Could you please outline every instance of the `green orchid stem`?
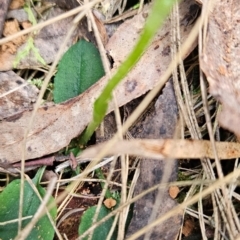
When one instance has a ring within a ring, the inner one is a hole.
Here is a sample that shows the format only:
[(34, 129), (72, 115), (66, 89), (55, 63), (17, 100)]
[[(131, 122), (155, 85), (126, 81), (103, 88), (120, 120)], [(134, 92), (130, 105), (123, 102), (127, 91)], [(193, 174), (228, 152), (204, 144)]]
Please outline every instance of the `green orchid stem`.
[[(105, 180), (105, 178), (101, 169), (99, 168), (95, 170), (96, 173), (98, 178), (102, 180)], [(112, 196), (111, 191), (110, 193), (109, 189), (107, 189), (105, 195), (106, 198), (111, 198)], [(105, 183), (104, 182), (100, 182), (102, 189), (104, 189)]]
[(93, 120), (88, 126), (82, 137), (82, 144), (86, 144), (92, 135), (103, 119), (106, 113), (108, 108), (108, 104), (112, 97), (112, 92), (116, 87), (124, 78), (128, 73), (136, 64), (149, 45), (154, 36), (158, 30), (163, 24), (165, 19), (170, 12), (176, 0), (155, 0), (152, 7), (152, 11), (149, 16), (145, 24), (145, 26), (139, 39), (136, 45), (133, 50), (122, 65), (118, 69), (116, 73), (109, 81), (99, 98), (95, 101), (94, 106)]

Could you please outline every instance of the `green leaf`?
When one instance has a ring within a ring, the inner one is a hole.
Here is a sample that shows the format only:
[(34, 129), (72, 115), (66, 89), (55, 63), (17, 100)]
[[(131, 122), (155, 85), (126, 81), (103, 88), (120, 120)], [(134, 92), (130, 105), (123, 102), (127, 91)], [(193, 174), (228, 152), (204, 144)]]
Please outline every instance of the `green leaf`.
[[(93, 206), (88, 209), (87, 210), (83, 215), (81, 219), (81, 222), (79, 226), (79, 231), (78, 229), (79, 236), (89, 229), (92, 225), (92, 220), (95, 214), (97, 206)], [(92, 240), (97, 240), (102, 239), (100, 240), (106, 239), (109, 233), (113, 223), (114, 219), (114, 217), (112, 217), (110, 218), (99, 226), (94, 230)], [(102, 219), (112, 212), (104, 206), (101, 206), (100, 211), (98, 217), (98, 221)], [(111, 239), (117, 239), (117, 235), (116, 237), (117, 232), (115, 230), (114, 233)], [(87, 236), (83, 238), (83, 240), (87, 240), (88, 238), (88, 236)]]
[(59, 103), (65, 101), (78, 95), (82, 93), (100, 79), (104, 74), (104, 70), (99, 52), (98, 51), (94, 44), (88, 42), (84, 40), (81, 40), (71, 47), (69, 49), (64, 55), (61, 60), (58, 67), (58, 71), (54, 80), (54, 90), (53, 94), (55, 103)]
[(140, 37), (136, 45), (133, 50), (127, 58), (121, 65), (118, 69), (114, 76), (111, 78), (106, 86), (103, 90), (102, 94), (97, 98), (94, 104), (93, 120), (88, 126), (81, 140), (81, 143), (84, 144), (89, 140), (95, 130), (103, 119), (107, 111), (108, 106), (108, 102), (112, 99), (112, 93), (115, 88), (124, 78), (127, 74), (136, 64), (144, 52), (147, 48), (154, 36), (160, 27), (162, 26), (165, 19), (170, 12), (173, 6), (176, 2), (176, 0), (156, 0), (153, 4), (151, 12), (145, 24), (144, 28)]
[[(18, 219), (19, 208), (20, 188), (20, 179), (11, 182), (4, 190), (0, 195), (0, 222), (3, 223), (3, 222)], [(44, 215), (36, 224), (27, 238), (27, 240), (38, 239), (48, 240), (52, 240), (54, 236), (54, 230), (47, 216), (48, 215)], [(25, 181), (24, 186), (23, 217), (33, 216), (36, 212), (41, 203), (38, 197), (31, 187), (27, 181)], [(17, 236), (18, 230), (18, 222), (15, 222), (4, 225), (0, 225), (0, 240), (6, 240), (13, 239)], [(41, 170), (36, 175), (33, 180), (32, 180), (42, 198), (44, 197), (45, 193), (45, 189), (40, 186), (38, 182), (41, 176)], [(55, 219), (57, 214), (57, 209), (55, 206), (50, 212), (53, 219)], [(22, 229), (31, 221), (31, 218), (22, 221)], [(50, 203), (54, 202), (54, 198), (51, 198), (49, 202)]]

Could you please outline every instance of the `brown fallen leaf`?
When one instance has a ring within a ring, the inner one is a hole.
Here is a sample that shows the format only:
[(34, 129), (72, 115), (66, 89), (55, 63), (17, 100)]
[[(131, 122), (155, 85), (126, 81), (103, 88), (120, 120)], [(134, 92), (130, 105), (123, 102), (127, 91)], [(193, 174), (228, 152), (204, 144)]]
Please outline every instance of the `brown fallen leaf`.
[(34, 86), (26, 83), (26, 81), (20, 77), (15, 73), (13, 71), (10, 71), (6, 72), (0, 72), (0, 120), (4, 119), (2, 118), (10, 117), (19, 113), (26, 109), (31, 109), (34, 102), (36, 101), (39, 90)]
[(239, 118), (240, 120), (240, 107), (239, 109), (240, 101), (240, 69), (239, 65), (240, 59), (240, 26), (239, 22), (240, 14), (240, 5), (238, 1), (232, 1), (230, 4), (225, 1), (218, 0), (214, 2), (214, 7), (211, 12), (208, 22), (206, 42), (204, 44), (204, 50), (201, 57), (201, 68), (204, 72), (210, 85), (210, 93), (218, 100), (222, 103), (222, 110), (219, 118), (219, 122), (221, 126), (235, 133), (240, 138)]
[[(120, 85), (122, 87), (116, 88), (116, 95), (124, 96), (127, 102), (133, 100), (132, 95), (139, 97), (155, 86), (161, 75), (165, 72), (166, 66), (168, 66), (171, 60), (171, 50), (170, 52), (171, 36), (170, 29), (171, 23), (170, 18), (168, 18), (162, 28), (158, 31), (152, 43), (148, 48), (143, 57), (139, 61), (134, 68)], [(123, 23), (116, 31), (107, 44), (106, 48), (114, 61), (114, 69), (118, 67), (126, 58), (133, 48), (138, 38), (148, 14), (148, 7), (145, 7), (142, 13)], [(181, 43), (188, 35), (192, 26), (187, 24), (186, 20), (189, 16), (192, 6), (192, 5), (196, 5), (194, 1), (190, 0), (186, 0), (181, 2), (179, 6), (180, 27)], [(185, 57), (196, 47), (196, 43), (189, 47), (189, 51)]]
[[(82, 132), (88, 124), (92, 118), (92, 107), (95, 100), (100, 94), (108, 79), (104, 77), (93, 86), (81, 95), (62, 104), (45, 107), (38, 109), (32, 128), (28, 136), (26, 144), (26, 159), (30, 159), (37, 158), (55, 152), (68, 145), (71, 140)], [(170, 47), (170, 20), (168, 19), (162, 30), (159, 31), (154, 41), (143, 56), (137, 66), (128, 75), (116, 90), (118, 105), (121, 106), (143, 94), (153, 88), (157, 83), (160, 77), (164, 72), (171, 60)], [(3, 135), (0, 139), (0, 162), (14, 163), (20, 160), (22, 148), (24, 132), (28, 125), (32, 112), (26, 111), (20, 113), (13, 118), (3, 120), (0, 124), (0, 131)], [(183, 24), (180, 25), (182, 41), (186, 39), (192, 27), (191, 25), (185, 25), (185, 16), (188, 12), (190, 6), (194, 3), (190, 0), (181, 1), (180, 8), (180, 18)], [(128, 27), (122, 27), (116, 34), (124, 36), (129, 33)], [(115, 49), (124, 47), (114, 40), (110, 40), (112, 48)], [(49, 46), (45, 49), (46, 55), (52, 52), (54, 47)], [(137, 39), (131, 38), (127, 40), (132, 47)], [(131, 20), (127, 20), (129, 26), (136, 23), (136, 17)], [(29, 67), (35, 64), (28, 60)], [(114, 109), (110, 103), (109, 112)], [(195, 46), (189, 46), (189, 51)], [(56, 27), (61, 27), (60, 22)], [(56, 40), (60, 42), (62, 38)], [(123, 61), (124, 59), (120, 60), (118, 57), (118, 61)], [(115, 34), (112, 38), (116, 39)], [(115, 72), (114, 68), (111, 73)]]

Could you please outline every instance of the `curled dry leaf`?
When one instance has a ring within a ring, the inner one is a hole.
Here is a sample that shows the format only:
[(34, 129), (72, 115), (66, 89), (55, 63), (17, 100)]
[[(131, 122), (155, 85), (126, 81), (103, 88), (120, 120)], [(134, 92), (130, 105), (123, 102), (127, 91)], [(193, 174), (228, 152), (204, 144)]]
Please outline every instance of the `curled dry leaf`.
[(219, 117), (219, 122), (221, 126), (235, 133), (240, 138), (239, 118), (240, 120), (240, 107), (239, 109), (240, 101), (240, 65), (239, 67), (240, 59), (240, 26), (239, 22), (240, 16), (240, 6), (238, 1), (232, 1), (230, 2), (218, 0), (214, 2), (214, 9), (211, 10), (209, 19), (208, 20), (208, 24), (206, 41), (204, 44), (204, 50), (201, 57), (201, 68), (205, 73), (210, 86), (210, 93), (218, 100), (222, 103), (222, 111)]
[[(45, 107), (38, 109), (33, 125), (26, 142), (26, 159), (30, 159), (40, 157), (55, 152), (68, 145), (71, 140), (82, 132), (88, 124), (92, 118), (92, 107), (95, 100), (100, 94), (108, 79), (104, 77), (81, 95), (62, 104)], [(165, 25), (159, 32), (151, 45), (143, 56), (138, 64), (128, 75), (116, 90), (118, 105), (121, 106), (152, 89), (157, 83), (160, 77), (164, 72), (171, 60), (170, 47), (171, 38), (170, 35), (170, 28), (171, 24), (168, 18)], [(2, 136), (0, 139), (0, 162), (14, 163), (20, 160), (24, 133), (28, 125), (32, 114), (31, 111), (25, 111), (11, 119), (6, 119), (0, 123), (0, 129)], [(122, 27), (113, 36), (109, 43), (109, 49), (113, 55), (116, 65), (123, 61), (136, 42), (144, 23), (145, 18), (141, 15), (145, 13), (140, 13), (140, 15), (135, 17), (131, 20), (126, 21)], [(181, 1), (179, 14), (180, 14), (181, 23), (180, 27), (182, 40), (183, 42), (191, 31), (192, 25), (186, 24), (186, 18), (189, 18), (190, 6), (195, 3), (190, 0)], [(59, 48), (48, 43), (48, 46), (44, 46), (44, 41), (39, 38), (39, 43), (43, 45), (46, 54), (52, 57), (56, 54), (51, 52)], [(49, 27), (49, 32), (66, 27), (60, 22), (53, 28)], [(121, 45), (117, 40), (117, 36), (121, 36), (125, 38), (125, 44)], [(115, 49), (119, 49), (125, 53), (117, 58)], [(30, 66), (36, 63), (29, 61), (23, 66)], [(139, 23), (135, 29), (130, 31), (132, 25), (136, 25), (136, 21)], [(63, 38), (59, 37), (54, 41), (61, 42)], [(113, 110), (113, 105), (110, 104), (109, 111)], [(133, 37), (125, 37), (135, 33)], [(189, 51), (195, 46), (189, 46)], [(49, 38), (46, 31), (45, 38)], [(112, 73), (116, 71), (113, 68)], [(142, 21), (138, 21), (139, 17)], [(44, 59), (44, 54), (41, 54)], [(63, 30), (67, 31), (67, 28)]]
[[(2, 45), (1, 46), (0, 56), (6, 56), (4, 53), (11, 55), (15, 54), (19, 46), (21, 46), (26, 40), (26, 36), (21, 36), (17, 38), (16, 38), (12, 41), (6, 43)], [(8, 21), (6, 22), (4, 26), (3, 35), (6, 37), (14, 34), (20, 31), (20, 27), (18, 22), (15, 18), (14, 20)], [(1, 61), (8, 61), (8, 58), (5, 59)]]

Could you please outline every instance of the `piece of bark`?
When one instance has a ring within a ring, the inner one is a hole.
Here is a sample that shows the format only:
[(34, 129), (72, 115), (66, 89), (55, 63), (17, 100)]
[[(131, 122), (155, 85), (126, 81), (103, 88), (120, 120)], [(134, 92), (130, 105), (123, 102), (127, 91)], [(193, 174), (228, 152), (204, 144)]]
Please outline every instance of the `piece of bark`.
[[(232, 2), (218, 0), (214, 2), (214, 8), (210, 11), (210, 15), (208, 21), (206, 41), (204, 42), (204, 46), (200, 61), (200, 65), (206, 76), (210, 87), (210, 93), (218, 100), (222, 103), (222, 109), (218, 119), (221, 126), (235, 133), (240, 139), (240, 126), (239, 128), (240, 110), (239, 106), (240, 104), (240, 65), (239, 67), (240, 59), (240, 26), (239, 22), (240, 16), (240, 5), (238, 1), (230, 1)], [(207, 4), (207, 2), (203, 4)]]
[[(166, 138), (172, 138), (177, 121), (177, 113), (178, 115), (177, 105), (173, 89), (172, 83), (168, 82), (163, 90), (163, 93), (158, 98), (155, 104), (143, 121), (138, 122), (131, 130), (131, 134), (136, 138), (149, 138), (153, 139)], [(177, 202), (170, 197), (168, 191), (167, 187), (164, 189), (156, 190), (146, 195), (137, 201), (134, 206), (134, 212), (127, 235), (129, 236), (147, 225), (155, 204), (156, 202), (161, 201), (160, 206), (157, 211), (156, 218), (160, 217), (165, 213), (177, 205)], [(175, 181), (177, 178), (177, 161), (173, 160), (163, 161), (165, 160), (143, 159), (140, 162), (140, 174), (135, 189), (135, 195), (137, 195), (144, 191), (161, 182), (164, 172), (165, 171), (169, 171), (167, 181)], [(175, 239), (179, 230), (181, 222), (181, 215), (177, 214), (158, 226), (154, 228), (150, 239)], [(161, 192), (161, 198), (157, 200), (157, 198)], [(169, 170), (169, 163), (171, 167)], [(137, 239), (143, 239), (143, 237)]]

